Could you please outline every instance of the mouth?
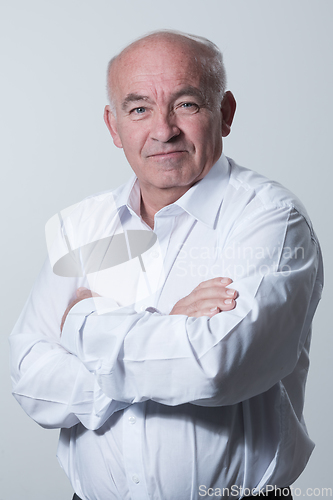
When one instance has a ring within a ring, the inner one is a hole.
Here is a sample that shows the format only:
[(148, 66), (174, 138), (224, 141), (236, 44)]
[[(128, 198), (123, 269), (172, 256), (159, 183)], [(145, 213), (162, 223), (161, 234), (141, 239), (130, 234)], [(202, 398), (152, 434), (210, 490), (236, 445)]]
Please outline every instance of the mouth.
[(186, 153), (188, 152), (184, 150), (175, 150), (177, 151), (162, 152), (156, 153), (149, 155), (148, 154), (148, 158), (152, 158), (157, 160), (172, 159), (177, 158), (181, 156)]

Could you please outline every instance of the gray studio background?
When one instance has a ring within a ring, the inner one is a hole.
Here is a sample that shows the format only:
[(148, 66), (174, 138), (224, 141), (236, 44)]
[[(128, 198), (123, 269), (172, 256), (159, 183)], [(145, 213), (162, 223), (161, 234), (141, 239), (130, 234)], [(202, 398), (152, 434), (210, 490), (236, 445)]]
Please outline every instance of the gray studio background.
[(92, 193), (115, 187), (127, 180), (130, 171), (121, 151), (115, 148), (102, 119), (105, 97), (105, 70), (108, 60), (125, 45), (145, 32), (161, 28), (174, 28), (208, 37), (223, 49), (228, 75), (228, 88), (234, 92), (238, 105), (232, 133), (224, 142), (224, 151), (238, 162), (284, 184), (297, 194), (307, 207), (322, 245), (326, 267), (326, 288), (315, 319), (305, 414), (310, 435), (317, 445), (307, 468), (296, 484), (305, 496), (307, 488), (317, 488), (312, 496), (324, 498), (318, 488), (333, 488), (332, 429), (332, 355), (331, 312), (333, 307), (331, 290), (332, 206), (332, 94), (333, 2), (329, 0), (195, 0), (141, 1), (85, 0), (2, 0), (0, 7), (1, 97), (1, 295), (1, 385), (0, 500), (71, 500), (72, 488), (55, 459), (58, 430), (44, 430), (28, 418), (11, 395), (8, 362), (8, 336), (24, 304), (34, 280), (47, 254), (44, 235), (45, 222), (55, 213)]

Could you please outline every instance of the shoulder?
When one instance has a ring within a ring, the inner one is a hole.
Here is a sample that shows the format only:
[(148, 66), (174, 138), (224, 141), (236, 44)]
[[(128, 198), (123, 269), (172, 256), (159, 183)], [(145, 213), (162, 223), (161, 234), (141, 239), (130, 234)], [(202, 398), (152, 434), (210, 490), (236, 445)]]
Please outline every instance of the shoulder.
[(132, 178), (128, 182), (114, 189), (111, 189), (92, 194), (83, 199), (79, 202), (61, 211), (64, 220), (69, 218), (75, 226), (84, 224), (90, 221), (98, 221), (100, 225), (114, 215), (119, 213), (121, 209), (126, 203), (128, 196), (128, 194), (133, 184)]
[(120, 217), (123, 204), (122, 200), (126, 198), (126, 186), (128, 189), (129, 182), (117, 188), (93, 194), (85, 198), (79, 202), (61, 210), (48, 221), (45, 228), (48, 251), (51, 260), (54, 260), (60, 256), (65, 254), (71, 249), (79, 248), (88, 243), (105, 238), (121, 229)]
[(79, 211), (86, 211), (90, 212), (98, 207), (102, 207), (107, 210), (111, 209), (120, 208), (125, 190), (128, 186), (128, 183), (126, 183), (114, 189), (110, 189), (100, 192), (94, 193), (88, 196), (75, 205)]
[(230, 169), (230, 176), (229, 183), (225, 198), (226, 206), (229, 200), (238, 206), (238, 213), (246, 214), (247, 217), (256, 216), (260, 213), (279, 211), (290, 212), (296, 212), (303, 217), (312, 232), (312, 225), (308, 214), (303, 204), (297, 196), (288, 189), (276, 181), (271, 180), (256, 172), (238, 165), (232, 159), (228, 158)]

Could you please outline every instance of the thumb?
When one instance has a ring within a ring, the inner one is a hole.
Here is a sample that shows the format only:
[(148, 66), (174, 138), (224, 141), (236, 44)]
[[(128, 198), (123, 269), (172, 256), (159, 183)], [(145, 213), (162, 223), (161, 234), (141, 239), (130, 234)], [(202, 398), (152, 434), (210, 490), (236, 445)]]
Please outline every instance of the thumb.
[(92, 292), (88, 289), (84, 287), (81, 287), (77, 289), (76, 294), (79, 299), (89, 298), (92, 297)]

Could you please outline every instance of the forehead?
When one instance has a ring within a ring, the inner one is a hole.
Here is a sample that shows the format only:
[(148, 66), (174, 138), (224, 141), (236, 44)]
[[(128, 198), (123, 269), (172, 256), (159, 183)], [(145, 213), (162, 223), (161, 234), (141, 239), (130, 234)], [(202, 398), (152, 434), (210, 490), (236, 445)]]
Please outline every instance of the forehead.
[(130, 48), (117, 59), (111, 73), (111, 83), (114, 96), (118, 104), (128, 93), (136, 93), (149, 92), (158, 95), (173, 93), (182, 87), (191, 86), (200, 88), (201, 76), (202, 71), (198, 55), (194, 49), (185, 44), (162, 41), (147, 42)]

